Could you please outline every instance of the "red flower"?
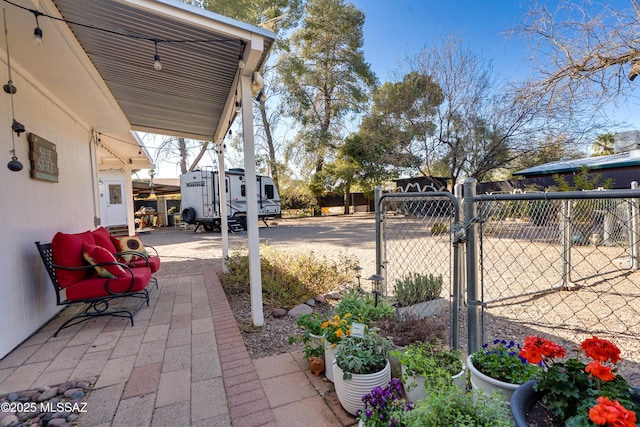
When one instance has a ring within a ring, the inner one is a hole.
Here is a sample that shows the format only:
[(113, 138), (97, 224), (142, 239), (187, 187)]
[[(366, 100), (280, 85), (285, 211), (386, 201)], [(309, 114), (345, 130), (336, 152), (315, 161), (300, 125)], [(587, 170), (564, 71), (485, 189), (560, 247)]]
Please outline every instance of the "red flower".
[(543, 357), (549, 358), (564, 357), (566, 353), (564, 348), (550, 341), (540, 337), (532, 336), (527, 336), (525, 340), (524, 345), (520, 352), (520, 356), (526, 359), (530, 363), (537, 364), (541, 362)]
[(603, 365), (597, 360), (590, 363), (585, 367), (585, 371), (591, 375), (596, 377), (603, 381), (610, 381), (616, 378), (612, 372), (612, 368)]
[(602, 396), (597, 398), (598, 404), (591, 408), (589, 412), (590, 419), (597, 425), (610, 425), (616, 427), (636, 427), (636, 416), (634, 412), (626, 409), (616, 400), (613, 402), (607, 398)]
[(598, 361), (603, 362), (611, 361), (614, 364), (621, 360), (620, 355), (621, 351), (617, 346), (608, 340), (600, 339), (595, 336), (592, 338), (586, 339), (582, 342), (581, 347), (584, 351), (586, 356)]

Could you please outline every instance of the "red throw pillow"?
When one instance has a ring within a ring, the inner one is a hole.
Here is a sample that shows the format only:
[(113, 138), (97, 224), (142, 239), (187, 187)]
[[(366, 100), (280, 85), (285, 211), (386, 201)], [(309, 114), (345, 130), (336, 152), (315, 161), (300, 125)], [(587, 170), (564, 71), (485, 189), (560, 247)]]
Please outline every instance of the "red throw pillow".
[[(116, 248), (117, 252), (122, 252), (133, 251), (141, 253), (146, 256), (148, 255), (141, 240), (139, 236), (134, 236), (116, 237), (112, 236), (112, 240)], [(126, 262), (132, 262), (143, 258), (135, 254), (127, 253), (120, 257)]]
[(85, 244), (83, 247), (83, 257), (90, 264), (95, 266), (94, 268), (99, 276), (107, 278), (114, 278), (126, 275), (127, 273), (121, 266), (116, 264), (99, 266), (95, 264), (111, 262), (116, 262), (116, 260), (112, 254), (106, 249), (100, 246), (90, 245)]
[(95, 240), (96, 245), (103, 247), (113, 254), (117, 251), (111, 239), (111, 235), (107, 229), (103, 227), (100, 227), (95, 230), (91, 232)]
[[(52, 244), (52, 252), (54, 264), (67, 267), (81, 267), (86, 265), (83, 259), (83, 244), (95, 245), (95, 241), (90, 231), (87, 231), (82, 233), (70, 234), (59, 232), (53, 237)], [(61, 287), (63, 288), (84, 279), (88, 277), (90, 270), (86, 269), (72, 270), (56, 269), (56, 277)]]

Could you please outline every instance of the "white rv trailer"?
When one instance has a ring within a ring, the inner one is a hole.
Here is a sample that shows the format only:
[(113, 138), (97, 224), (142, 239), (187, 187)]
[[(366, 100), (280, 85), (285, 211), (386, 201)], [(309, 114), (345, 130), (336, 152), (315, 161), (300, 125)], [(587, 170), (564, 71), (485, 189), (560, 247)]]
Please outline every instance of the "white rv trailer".
[[(182, 218), (188, 224), (202, 225), (208, 231), (216, 231), (220, 229), (221, 222), (220, 211), (220, 202), (226, 203), (229, 230), (236, 231), (246, 230), (246, 200), (244, 169), (231, 169), (225, 172), (226, 188), (222, 199), (220, 195), (218, 171), (208, 168), (180, 175)], [(257, 175), (257, 190), (258, 216), (265, 221), (270, 218), (281, 217), (280, 197), (271, 177)]]

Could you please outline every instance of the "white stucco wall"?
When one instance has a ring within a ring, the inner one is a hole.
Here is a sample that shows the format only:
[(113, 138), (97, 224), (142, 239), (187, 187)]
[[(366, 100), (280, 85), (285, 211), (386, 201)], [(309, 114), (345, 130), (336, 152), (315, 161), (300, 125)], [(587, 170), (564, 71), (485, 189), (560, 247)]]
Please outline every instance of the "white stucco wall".
[[(14, 69), (11, 74), (17, 90), (14, 99), (16, 119), (24, 125), (27, 131), (18, 138), (14, 133), (17, 157), (25, 167), (19, 172), (12, 172), (5, 166), (11, 158), (11, 100), (9, 95), (0, 90), (0, 199), (2, 206), (0, 217), (3, 243), (0, 247), (0, 311), (4, 326), (0, 330), (0, 357), (4, 356), (43, 325), (62, 308), (55, 305), (55, 295), (34, 243), (35, 241), (50, 242), (56, 231), (79, 232), (94, 228), (93, 219), (96, 214), (92, 178), (92, 157), (94, 150), (90, 147), (91, 129), (44, 89), (24, 71), (19, 72)], [(27, 135), (30, 131), (56, 145), (58, 158), (59, 182), (54, 183), (31, 179)], [(5, 83), (8, 79), (6, 63), (0, 62), (0, 80)]]

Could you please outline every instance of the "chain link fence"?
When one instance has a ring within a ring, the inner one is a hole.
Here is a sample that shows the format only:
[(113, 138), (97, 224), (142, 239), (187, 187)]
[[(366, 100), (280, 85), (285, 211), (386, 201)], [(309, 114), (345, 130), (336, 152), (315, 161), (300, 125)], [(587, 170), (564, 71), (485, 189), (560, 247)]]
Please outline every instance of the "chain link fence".
[[(531, 194), (503, 195), (500, 200), (492, 200), (492, 196), (480, 196), (478, 204), (479, 256), (480, 264), (478, 269), (481, 294), (482, 317), (478, 342), (488, 342), (495, 339), (512, 339), (522, 342), (527, 335), (541, 335), (560, 342), (570, 350), (586, 338), (594, 335), (615, 341), (625, 354), (625, 363), (621, 368), (626, 377), (638, 384), (640, 356), (640, 273), (638, 269), (638, 223), (637, 200), (628, 198), (630, 193), (618, 192), (617, 197), (604, 198), (612, 192), (553, 193), (554, 199), (532, 199), (541, 195)], [(543, 195), (550, 198), (551, 192)]]
[(572, 349), (585, 338), (595, 335), (615, 341), (623, 352), (624, 360), (619, 369), (633, 385), (640, 386), (640, 291), (638, 211), (639, 190), (579, 192), (476, 195), (473, 188), (466, 188), (462, 208), (449, 193), (396, 193), (380, 197), (376, 213), (379, 217), (377, 264), (383, 277), (382, 291), (387, 295), (397, 297), (399, 283), (414, 274), (443, 276), (444, 313), (451, 319), (451, 344), (470, 352), (495, 339), (512, 339), (521, 343), (528, 334), (542, 335)]
[[(429, 193), (395, 193), (382, 196), (376, 212), (379, 216), (378, 251), (377, 257), (378, 273), (383, 277), (381, 294), (395, 298), (398, 306), (398, 314), (402, 316), (424, 317), (434, 315), (451, 316), (458, 311), (460, 288), (460, 274), (454, 274), (459, 267), (460, 255), (455, 253), (460, 249), (451, 231), (459, 224), (459, 210), (458, 201), (449, 193), (433, 192)], [(459, 334), (452, 334), (451, 341), (453, 346), (458, 347)], [(452, 320), (452, 329), (457, 329), (458, 317)]]

